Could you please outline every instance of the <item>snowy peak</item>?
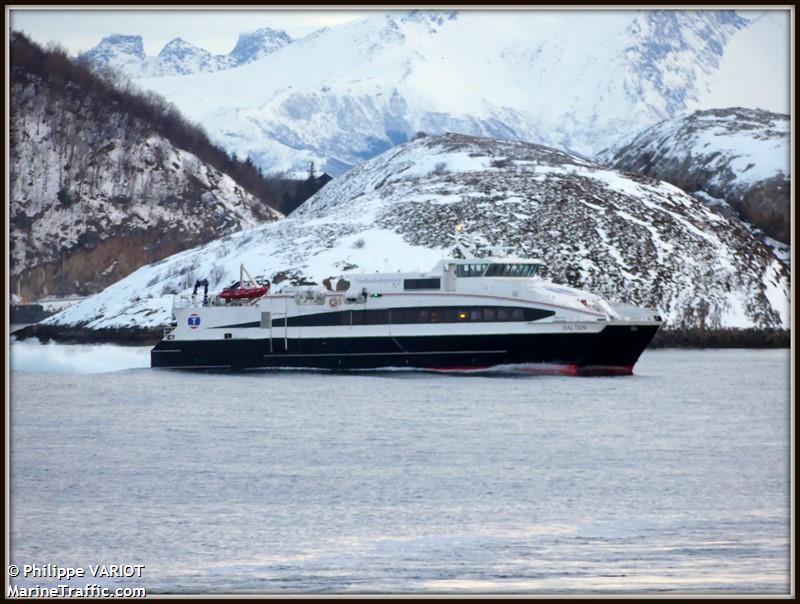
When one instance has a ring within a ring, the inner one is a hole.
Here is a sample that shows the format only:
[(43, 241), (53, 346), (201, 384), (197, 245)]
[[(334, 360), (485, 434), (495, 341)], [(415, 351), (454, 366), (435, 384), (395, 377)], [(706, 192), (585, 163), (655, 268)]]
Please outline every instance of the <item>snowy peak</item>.
[(459, 13), (456, 11), (441, 11), (419, 10), (411, 10), (393, 18), (397, 21), (403, 23), (416, 23), (426, 25), (429, 29), (430, 34), (437, 32), (437, 27), (442, 26), (445, 22), (456, 20)]
[(147, 73), (148, 58), (144, 51), (142, 36), (136, 35), (129, 35), (115, 34), (103, 38), (100, 43), (88, 52), (81, 55), (80, 59), (98, 67), (109, 68), (115, 68), (129, 75), (133, 73)]
[(198, 53), (203, 53), (210, 56), (210, 53), (178, 37), (173, 39), (165, 45), (159, 53), (158, 57), (163, 57), (173, 55), (182, 55)]
[(216, 59), (208, 52), (179, 38), (174, 38), (160, 52), (156, 60), (157, 65), (152, 66), (160, 73), (174, 75), (184, 75), (206, 71), (214, 70), (218, 68)]
[(735, 107), (697, 111), (687, 116), (661, 122), (599, 154), (598, 159), (613, 167), (663, 179), (691, 193), (710, 204), (739, 216), (771, 237), (788, 244), (790, 232), (790, 172), (789, 159), (790, 125), (789, 116), (757, 109)]
[(142, 35), (133, 35), (113, 34), (102, 39), (100, 43), (94, 49), (100, 53), (127, 55), (141, 58), (145, 58)]
[(454, 253), (454, 229), (458, 223), (477, 245), (479, 257), (490, 253), (542, 258), (547, 266), (547, 277), (560, 284), (588, 289), (611, 299), (657, 309), (671, 327), (786, 327), (789, 320), (789, 287), (787, 267), (747, 229), (667, 183), (633, 174), (624, 174), (541, 145), (449, 134), (418, 137), (358, 166), (330, 183), (286, 219), (234, 234), (143, 268), (94, 297), (48, 320), (53, 323), (99, 328), (166, 324), (170, 319), (171, 298), (162, 292), (188, 292), (184, 275), (208, 277), (213, 292), (238, 275), (240, 263), (279, 286), (284, 279), (318, 281), (350, 272), (424, 271)]
[(268, 28), (262, 28), (250, 33), (241, 33), (234, 49), (228, 55), (235, 65), (242, 65), (262, 58), (292, 43), (293, 39), (285, 32)]
[(117, 34), (104, 38), (96, 47), (81, 55), (81, 59), (86, 60), (97, 66), (115, 68), (132, 78), (178, 76), (201, 73), (211, 73), (232, 68), (258, 60), (292, 43), (293, 39), (285, 32), (268, 28), (261, 28), (251, 33), (241, 34), (233, 51), (226, 55), (215, 55), (178, 37), (167, 43), (156, 57), (146, 55), (143, 46), (142, 36), (128, 36)]

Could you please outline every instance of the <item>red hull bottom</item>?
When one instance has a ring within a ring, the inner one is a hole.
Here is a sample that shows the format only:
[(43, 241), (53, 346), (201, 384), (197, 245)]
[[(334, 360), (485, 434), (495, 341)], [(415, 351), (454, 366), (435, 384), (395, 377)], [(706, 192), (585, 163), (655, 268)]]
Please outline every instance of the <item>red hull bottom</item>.
[(431, 371), (445, 373), (504, 373), (528, 375), (545, 375), (591, 377), (596, 376), (624, 376), (633, 374), (633, 366), (612, 366), (592, 365), (582, 366), (574, 364), (522, 364), (514, 365), (482, 366), (483, 367), (467, 366), (441, 367), (428, 369)]

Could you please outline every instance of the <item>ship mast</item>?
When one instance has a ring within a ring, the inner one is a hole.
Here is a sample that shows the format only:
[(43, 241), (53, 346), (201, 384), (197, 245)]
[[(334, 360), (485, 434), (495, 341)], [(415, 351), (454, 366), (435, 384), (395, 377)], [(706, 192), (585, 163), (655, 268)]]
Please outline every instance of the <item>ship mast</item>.
[(466, 248), (462, 241), (461, 233), (463, 229), (463, 223), (456, 224), (454, 236), (456, 247), (460, 252), (465, 259), (471, 258), (475, 258), (474, 253)]
[(243, 263), (240, 266), (240, 280), (241, 287), (244, 287), (245, 282), (244, 277), (246, 274), (248, 281), (252, 286), (258, 285), (246, 269)]

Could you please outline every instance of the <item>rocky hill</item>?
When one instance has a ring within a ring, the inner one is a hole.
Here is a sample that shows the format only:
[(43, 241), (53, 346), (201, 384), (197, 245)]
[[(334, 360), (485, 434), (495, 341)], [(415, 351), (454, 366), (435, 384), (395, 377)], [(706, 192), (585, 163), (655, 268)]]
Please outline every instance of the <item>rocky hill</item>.
[(269, 205), (198, 154), (227, 161), (225, 153), (212, 147), (201, 132), (183, 123), (175, 110), (161, 105), (155, 97), (146, 98), (123, 92), (57, 52), (46, 52), (17, 33), (11, 39), (10, 138), (10, 163), (11, 289), (29, 299), (48, 294), (85, 294), (97, 292), (141, 266), (223, 235), (282, 217)]
[(104, 38), (94, 47), (81, 55), (80, 59), (101, 67), (113, 68), (132, 78), (184, 75), (198, 73), (210, 73), (243, 65), (264, 57), (293, 42), (292, 38), (285, 32), (268, 28), (262, 28), (250, 33), (241, 34), (233, 50), (226, 55), (215, 55), (180, 38), (173, 39), (164, 46), (157, 56), (150, 56), (145, 53), (142, 36), (115, 34)]
[(688, 116), (664, 121), (601, 153), (598, 160), (617, 169), (636, 172), (668, 181), (707, 203), (737, 215), (779, 241), (788, 244), (790, 235), (790, 116), (761, 110), (737, 108), (698, 111)]
[(789, 318), (789, 271), (773, 252), (742, 225), (665, 182), (633, 174), (624, 174), (544, 146), (451, 134), (439, 136), (421, 136), (364, 163), (329, 184), (286, 219), (227, 236), (206, 245), (180, 253), (141, 269), (95, 296), (47, 320), (50, 324), (90, 328), (144, 328), (169, 323), (173, 293), (187, 293), (195, 278), (207, 277), (214, 292), (238, 277), (240, 262), (252, 273), (264, 275), (279, 287), (284, 280), (317, 280), (351, 271), (426, 270), (455, 249), (452, 234), (458, 223), (480, 244), (482, 251), (544, 258), (549, 277), (557, 282), (587, 288), (615, 300), (657, 308), (672, 327), (788, 327)]

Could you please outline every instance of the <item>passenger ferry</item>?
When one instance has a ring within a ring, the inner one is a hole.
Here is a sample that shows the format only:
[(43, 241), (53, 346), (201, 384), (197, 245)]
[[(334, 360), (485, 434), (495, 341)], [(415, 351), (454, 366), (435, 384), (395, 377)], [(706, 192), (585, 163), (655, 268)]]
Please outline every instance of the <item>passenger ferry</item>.
[(270, 285), (241, 279), (239, 285), (260, 293), (251, 297), (230, 295), (225, 298), (196, 295), (177, 302), (173, 310), (175, 321), (151, 352), (151, 367), (190, 369), (227, 369), (298, 368), (340, 370), (395, 368), (447, 371), (470, 371), (498, 368), (515, 371), (577, 375), (628, 375), (662, 323), (655, 311), (610, 302), (588, 292), (555, 284), (540, 276), (543, 262), (533, 259), (487, 257), (441, 260), (430, 272), (354, 274), (318, 285), (285, 285), (270, 292)]

